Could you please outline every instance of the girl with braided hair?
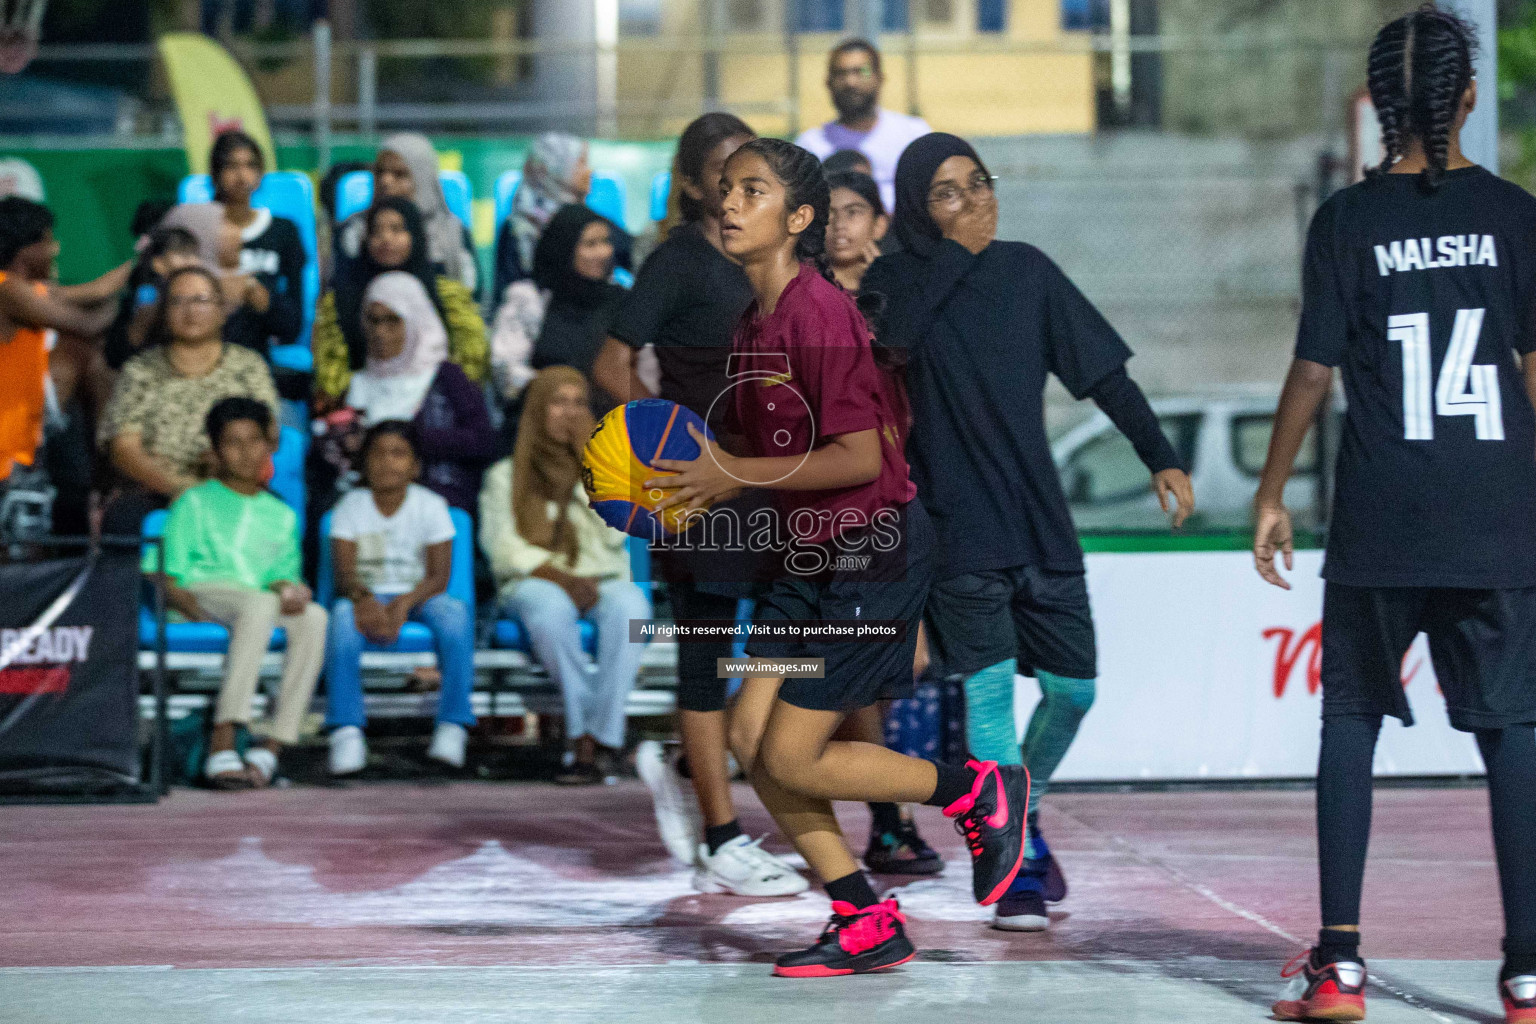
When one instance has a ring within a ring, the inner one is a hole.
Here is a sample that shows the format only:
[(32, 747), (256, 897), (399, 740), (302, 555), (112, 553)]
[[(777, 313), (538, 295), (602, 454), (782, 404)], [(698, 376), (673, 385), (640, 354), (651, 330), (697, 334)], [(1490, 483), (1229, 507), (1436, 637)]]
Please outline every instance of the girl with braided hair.
[(1470, 28), (1449, 14), (1426, 6), (1383, 27), (1370, 50), (1369, 87), (1383, 126), (1386, 159), (1364, 181), (1332, 195), (1313, 218), (1304, 253), (1302, 310), (1293, 364), (1287, 377), (1257, 498), (1254, 549), (1257, 570), (1267, 582), (1288, 589), (1275, 558), (1292, 567), (1292, 529), (1282, 490), (1340, 366), (1347, 402), (1324, 568), (1321, 678), (1323, 719), (1316, 802), (1322, 926), (1317, 944), (1286, 967), (1292, 985), (1273, 1009), (1277, 1020), (1362, 1020), (1366, 967), (1359, 953), (1361, 894), (1371, 816), (1373, 754), (1384, 715), (1413, 721), (1401, 677), (1403, 658), (1418, 632), (1425, 632), (1451, 725), (1474, 735), (1485, 763), (1506, 932), (1499, 989), (1508, 1022), (1536, 1022), (1536, 664), (1536, 411), (1536, 248), (1536, 198), (1464, 158), (1458, 133), (1478, 99)]
[[(1010, 886), (1022, 862), (1028, 774), (1022, 767), (972, 761), (964, 767), (908, 757), (873, 743), (836, 738), (846, 718), (880, 699), (909, 691), (917, 627), (927, 595), (932, 528), (916, 497), (903, 452), (904, 423), (898, 386), (875, 363), (868, 329), (853, 299), (834, 282), (824, 250), (830, 191), (815, 156), (785, 141), (761, 139), (746, 143), (726, 162), (720, 183), (723, 251), (740, 264), (755, 296), (738, 325), (732, 349), (737, 377), (726, 395), (749, 454), (735, 457), (692, 430), (704, 453), (696, 461), (656, 460), (654, 468), (678, 473), (649, 480), (645, 486), (672, 489), (666, 504), (703, 505), (748, 487), (770, 491), (793, 536), (790, 551), (758, 603), (747, 655), (776, 662), (769, 675), (747, 676), (731, 719), (733, 749), (766, 807), (822, 881), (832, 901), (832, 920), (814, 946), (778, 958), (776, 975), (819, 978), (895, 967), (914, 956), (896, 899), (879, 900), (848, 848), (831, 809), (834, 800), (928, 803), (955, 820), (972, 853), (975, 898), (988, 906)], [(891, 629), (891, 639), (868, 642), (834, 638), (875, 625)], [(804, 627), (829, 624), (848, 633), (809, 638)], [(821, 671), (790, 674), (784, 668), (815, 660)]]

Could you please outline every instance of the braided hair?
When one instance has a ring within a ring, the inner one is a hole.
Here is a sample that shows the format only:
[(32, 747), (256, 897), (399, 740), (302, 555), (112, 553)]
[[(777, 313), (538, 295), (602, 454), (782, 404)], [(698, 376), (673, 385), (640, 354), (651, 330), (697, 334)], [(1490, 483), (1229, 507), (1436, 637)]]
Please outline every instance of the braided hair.
[[(787, 141), (774, 138), (758, 138), (743, 145), (737, 152), (753, 153), (762, 158), (785, 189), (785, 212), (790, 212), (802, 206), (810, 206), (813, 210), (812, 222), (797, 236), (794, 254), (796, 259), (811, 263), (824, 278), (840, 290), (842, 286), (836, 277), (826, 247), (826, 233), (829, 220), (831, 188), (819, 160), (807, 150)], [(885, 297), (878, 292), (863, 291), (854, 298), (859, 311), (873, 327), (884, 309)]]
[(1385, 157), (1379, 166), (1365, 169), (1369, 178), (1384, 175), (1402, 156), (1408, 140), (1417, 137), (1424, 150), (1427, 165), (1418, 178), (1421, 189), (1429, 193), (1438, 188), (1446, 171), (1450, 137), (1463, 95), (1471, 83), (1476, 42), (1472, 28), (1455, 15), (1426, 4), (1414, 12), (1394, 20), (1381, 29), (1372, 44), (1368, 60), (1368, 89), (1381, 126)]

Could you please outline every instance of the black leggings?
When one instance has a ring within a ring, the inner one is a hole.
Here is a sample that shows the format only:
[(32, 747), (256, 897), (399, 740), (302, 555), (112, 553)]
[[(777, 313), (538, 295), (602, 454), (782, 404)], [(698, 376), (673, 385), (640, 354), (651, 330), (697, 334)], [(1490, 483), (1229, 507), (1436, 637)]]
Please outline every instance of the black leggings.
[[(1317, 822), (1323, 927), (1358, 925), (1372, 802), (1372, 767), (1374, 750), (1382, 719), (1380, 715), (1341, 715), (1324, 718), (1317, 782)], [(1525, 945), (1536, 939), (1536, 730), (1528, 725), (1474, 732), (1487, 770), (1493, 836), (1505, 919), (1506, 941)]]
[[(718, 678), (717, 659), (732, 657), (732, 642), (728, 640), (708, 640), (678, 643), (677, 706), (683, 710), (701, 712), (717, 712), (725, 709), (727, 694), (727, 680)], [(668, 586), (675, 618), (735, 621), (738, 601), (736, 597), (724, 596), (700, 590), (690, 582), (669, 582)]]

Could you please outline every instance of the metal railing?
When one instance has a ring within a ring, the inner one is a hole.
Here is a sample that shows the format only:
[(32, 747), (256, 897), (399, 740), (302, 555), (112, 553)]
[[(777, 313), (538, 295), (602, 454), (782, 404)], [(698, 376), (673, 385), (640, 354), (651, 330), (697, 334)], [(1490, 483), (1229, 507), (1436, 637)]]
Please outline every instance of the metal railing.
[[(574, 122), (598, 136), (613, 136), (621, 121), (654, 126), (726, 106), (741, 114), (782, 116), (791, 132), (800, 128), (801, 56), (826, 46), (827, 37), (772, 33), (677, 36), (622, 35), (611, 45), (555, 39), (480, 38), (333, 41), (323, 21), (310, 37), (284, 42), (228, 41), (227, 46), (240, 62), (251, 69), (273, 124), (314, 133), (321, 141), (329, 131), (348, 129), (369, 137), (382, 128), (404, 127), (522, 130), (557, 121)], [(1314, 126), (1332, 131), (1343, 108), (1346, 68), (1362, 61), (1368, 40), (1264, 31), (1206, 35), (1124, 35), (1068, 31), (1051, 40), (1018, 40), (999, 35), (918, 32), (882, 35), (880, 43), (890, 55), (903, 58), (908, 107), (921, 109), (924, 59), (962, 55), (1087, 55), (1104, 62), (1111, 104), (1130, 103), (1132, 58), (1154, 55), (1164, 61), (1223, 61), (1238, 92), (1250, 85), (1261, 94), (1258, 66), (1281, 57), (1315, 62), (1300, 78), (1316, 78), (1328, 94), (1314, 117), (1331, 122)], [(697, 84), (658, 98), (618, 96), (613, 75), (601, 75), (590, 95), (560, 97), (531, 94), (538, 72), (528, 73), (529, 61), (549, 68), (566, 61), (590, 68), (630, 59), (657, 61), (675, 69), (697, 58)], [(32, 73), (91, 65), (137, 65), (143, 71), (157, 59), (156, 47), (146, 44), (60, 44), (42, 46)], [(783, 78), (775, 96), (726, 102), (719, 66), (732, 56), (771, 57), (781, 62)], [(124, 75), (142, 81), (140, 116), (120, 118), (119, 133), (167, 135), (174, 133), (169, 99), (155, 92), (154, 75)], [(437, 61), (434, 85), (457, 78), (478, 98), (429, 99), (410, 95), (411, 86), (390, 82), (414, 77), (397, 73), (405, 64)], [(285, 71), (286, 89), (262, 88), (273, 68)]]

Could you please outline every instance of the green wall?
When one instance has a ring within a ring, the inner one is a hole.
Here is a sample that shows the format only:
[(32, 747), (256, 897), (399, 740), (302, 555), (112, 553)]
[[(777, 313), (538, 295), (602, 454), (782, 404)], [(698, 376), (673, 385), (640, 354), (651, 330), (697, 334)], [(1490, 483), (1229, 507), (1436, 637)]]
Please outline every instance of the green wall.
[[(43, 180), (48, 203), (58, 219), (57, 236), (61, 243), (60, 278), (68, 284), (95, 277), (131, 255), (133, 242), (128, 230), (136, 206), (145, 199), (174, 196), (178, 181), (187, 173), (187, 163), (180, 147), (50, 149), (0, 146), (0, 157), (23, 158), (36, 167)], [(486, 267), (494, 238), (493, 209), (494, 182), (501, 173), (521, 168), (531, 140), (527, 136), (498, 139), (438, 136), (433, 139), (448, 166), (457, 165), (469, 176), (476, 195), (475, 235)], [(590, 159), (594, 167), (619, 174), (626, 181), (628, 226), (643, 229), (646, 224), (649, 187), (652, 176), (670, 165), (674, 142), (624, 143), (593, 141)], [(279, 168), (313, 172), (316, 157), (312, 146), (279, 145)], [(343, 141), (332, 149), (332, 160), (372, 160), (377, 144)]]

